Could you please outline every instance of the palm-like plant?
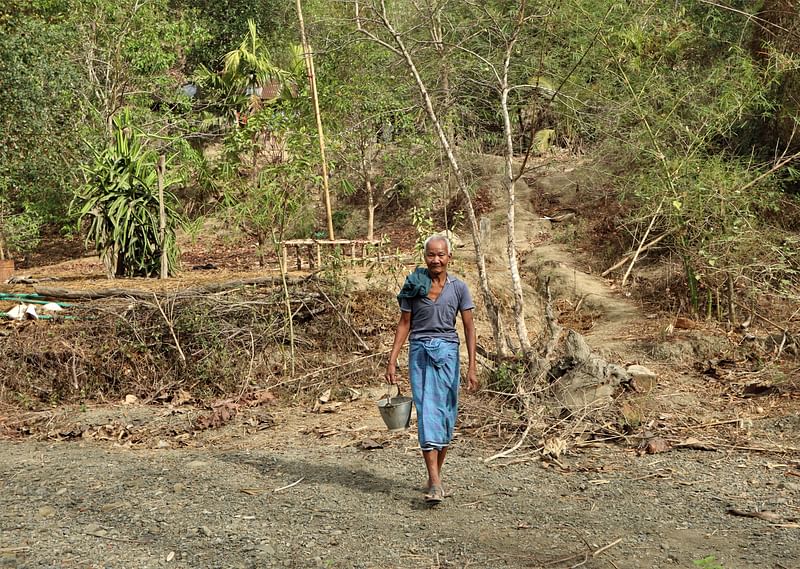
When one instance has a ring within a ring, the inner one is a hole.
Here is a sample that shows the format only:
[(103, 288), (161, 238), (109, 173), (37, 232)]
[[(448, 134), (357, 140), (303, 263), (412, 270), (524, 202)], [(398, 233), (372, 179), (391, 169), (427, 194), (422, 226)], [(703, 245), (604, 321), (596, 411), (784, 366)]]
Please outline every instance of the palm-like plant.
[(299, 46), (293, 46), (279, 59), (274, 58), (258, 34), (254, 20), (248, 20), (248, 31), (237, 48), (225, 54), (222, 60), (223, 66), (221, 72), (215, 72), (201, 65), (195, 75), (195, 80), (210, 91), (212, 105), (216, 106), (220, 114), (233, 112), (238, 118), (242, 113), (252, 114), (261, 108), (265, 100), (262, 94), (264, 87), (278, 86), (269, 102), (294, 96), (298, 78), (302, 72), (303, 67), (302, 50)]
[[(168, 273), (173, 274), (177, 269), (179, 254), (175, 233), (181, 218), (175, 209), (176, 199), (168, 190), (164, 193), (166, 228), (164, 242), (160, 240), (158, 185), (155, 153), (142, 144), (141, 136), (133, 132), (126, 113), (114, 118), (114, 141), (106, 148), (94, 151), (94, 162), (84, 167), (86, 181), (73, 198), (72, 209), (77, 212), (79, 223), (88, 217), (89, 223), (86, 243), (92, 242), (105, 266), (109, 278), (116, 276), (152, 276), (160, 273), (162, 248), (167, 250)], [(176, 180), (165, 180), (165, 190)]]

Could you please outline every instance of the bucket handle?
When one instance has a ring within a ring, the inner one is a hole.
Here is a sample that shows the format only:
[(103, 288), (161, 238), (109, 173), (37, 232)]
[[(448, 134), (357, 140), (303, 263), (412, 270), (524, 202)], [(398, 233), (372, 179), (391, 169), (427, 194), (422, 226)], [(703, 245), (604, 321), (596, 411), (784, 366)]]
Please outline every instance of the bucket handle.
[(395, 407), (392, 403), (391, 388), (393, 384), (397, 390), (397, 395), (394, 397), (400, 397), (401, 393), (400, 385), (396, 383), (395, 384), (387, 383), (387, 391), (385, 395), (386, 404), (385, 407)]

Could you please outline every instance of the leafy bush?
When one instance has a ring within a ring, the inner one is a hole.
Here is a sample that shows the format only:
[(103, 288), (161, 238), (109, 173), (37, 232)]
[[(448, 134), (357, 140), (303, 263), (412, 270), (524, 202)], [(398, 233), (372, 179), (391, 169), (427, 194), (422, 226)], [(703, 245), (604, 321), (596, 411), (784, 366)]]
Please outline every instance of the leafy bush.
[(92, 241), (110, 276), (151, 276), (159, 274), (161, 267), (161, 251), (166, 249), (169, 274), (174, 274), (177, 268), (179, 255), (175, 231), (181, 219), (175, 208), (176, 198), (165, 189), (175, 183), (175, 179), (165, 179), (164, 203), (166, 218), (165, 236), (162, 244), (159, 229), (159, 202), (155, 153), (145, 147), (141, 136), (133, 131), (126, 113), (114, 119), (114, 142), (104, 149), (94, 151), (94, 162), (84, 167), (86, 182), (76, 194), (72, 206), (77, 213), (79, 223), (87, 217), (89, 221), (87, 243)]
[(7, 256), (12, 256), (16, 253), (23, 253), (36, 248), (40, 241), (40, 230), (42, 223), (42, 217), (27, 204), (23, 207), (22, 211), (13, 212), (6, 199), (0, 198), (0, 258)]

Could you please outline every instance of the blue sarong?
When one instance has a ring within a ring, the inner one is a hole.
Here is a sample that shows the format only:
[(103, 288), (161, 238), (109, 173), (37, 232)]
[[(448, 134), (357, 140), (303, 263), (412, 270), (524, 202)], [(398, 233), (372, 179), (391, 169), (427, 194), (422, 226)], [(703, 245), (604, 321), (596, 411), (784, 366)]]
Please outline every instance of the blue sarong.
[(421, 450), (439, 450), (448, 446), (452, 439), (457, 415), (460, 374), (459, 347), (458, 343), (443, 340), (436, 338), (423, 341), (411, 341), (409, 347), (409, 374), (413, 399), (417, 411), (418, 435)]

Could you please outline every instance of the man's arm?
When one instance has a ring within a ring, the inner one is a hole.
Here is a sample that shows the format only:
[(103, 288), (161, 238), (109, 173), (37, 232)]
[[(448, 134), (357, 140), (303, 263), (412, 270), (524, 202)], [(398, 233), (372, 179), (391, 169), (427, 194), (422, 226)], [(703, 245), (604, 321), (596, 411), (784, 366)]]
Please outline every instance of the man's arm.
[(473, 392), (477, 390), (479, 386), (477, 380), (476, 357), (476, 335), (473, 314), (473, 309), (461, 310), (461, 315), (469, 360), (467, 374), (467, 387), (468, 391)]
[(387, 382), (391, 384), (397, 384), (396, 364), (399, 354), (410, 332), (411, 320), (411, 312), (402, 311), (396, 330), (393, 346), (388, 361), (385, 376)]

